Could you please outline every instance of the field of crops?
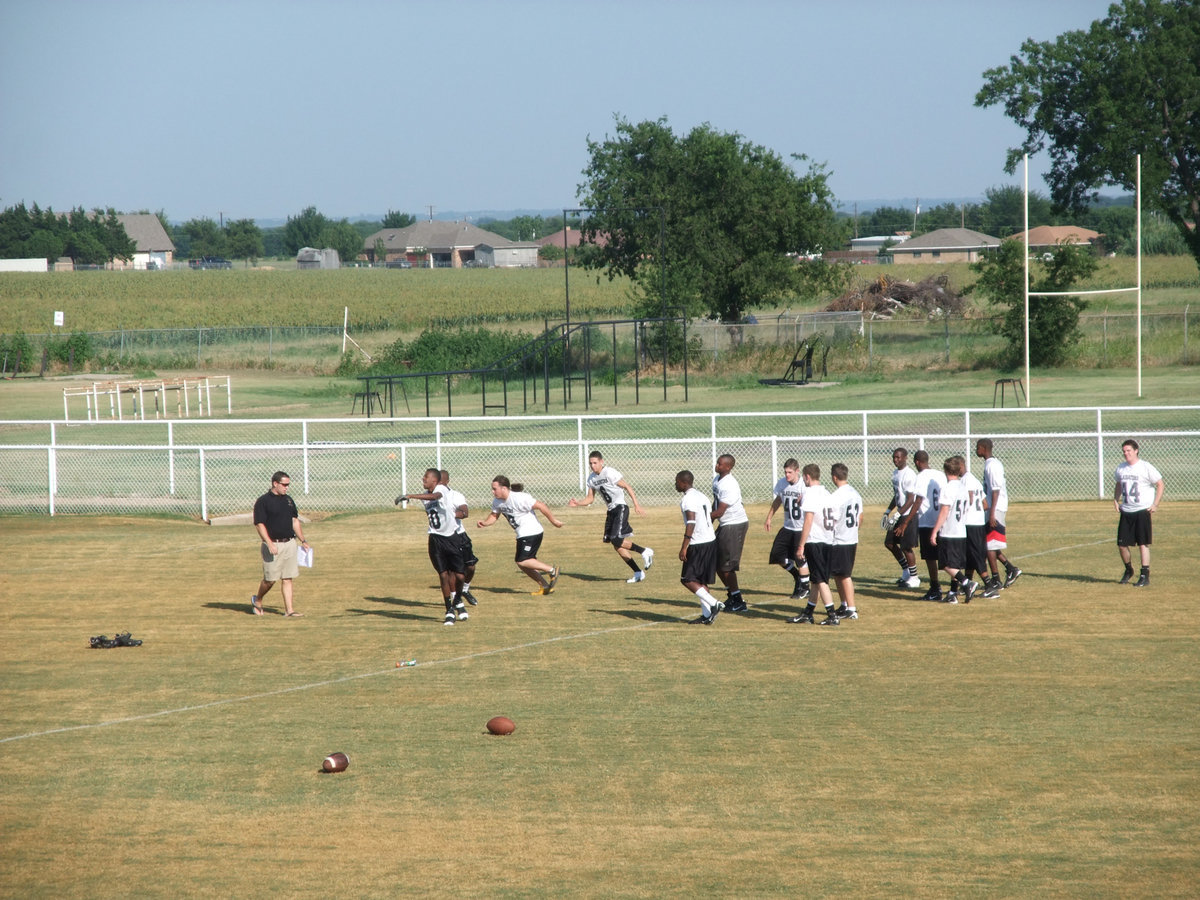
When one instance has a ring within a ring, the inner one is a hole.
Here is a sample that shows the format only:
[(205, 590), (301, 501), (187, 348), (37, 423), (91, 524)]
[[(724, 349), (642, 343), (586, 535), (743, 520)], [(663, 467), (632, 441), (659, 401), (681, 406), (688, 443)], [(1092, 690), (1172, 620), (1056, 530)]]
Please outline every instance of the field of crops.
[[(353, 327), (365, 330), (418, 330), (441, 324), (464, 325), (563, 318), (565, 277), (562, 269), (346, 269), (334, 271), (288, 270), (65, 272), (0, 274), (0, 334), (48, 332), (57, 310), (65, 313), (65, 330), (94, 332), (127, 329), (265, 326), (340, 326), (347, 307)], [(1143, 260), (1144, 305), (1163, 312), (1176, 312), (1195, 296), (1200, 280), (1194, 261), (1186, 257), (1154, 257)], [(570, 284), (572, 318), (605, 317), (630, 312), (629, 284), (572, 269)], [(944, 273), (959, 290), (975, 281), (965, 263), (899, 269), (862, 266), (858, 277), (866, 282), (884, 273), (913, 280)], [(1127, 287), (1136, 283), (1134, 259), (1107, 259), (1084, 287), (1096, 289)], [(1133, 293), (1108, 295), (1093, 302), (1093, 307), (1118, 312), (1134, 309)], [(819, 308), (823, 302), (789, 304), (792, 312)]]
[[(56, 310), (64, 312), (66, 331), (107, 331), (121, 329), (260, 326), (340, 326), (347, 307), (353, 328), (416, 330), (443, 323), (469, 325), (563, 317), (564, 277), (562, 269), (412, 269), (346, 269), (338, 270), (213, 270), (32, 273), (0, 273), (0, 333), (43, 333), (50, 330)], [(630, 304), (626, 283), (572, 272), (570, 287), (572, 315), (603, 317), (627, 310)]]

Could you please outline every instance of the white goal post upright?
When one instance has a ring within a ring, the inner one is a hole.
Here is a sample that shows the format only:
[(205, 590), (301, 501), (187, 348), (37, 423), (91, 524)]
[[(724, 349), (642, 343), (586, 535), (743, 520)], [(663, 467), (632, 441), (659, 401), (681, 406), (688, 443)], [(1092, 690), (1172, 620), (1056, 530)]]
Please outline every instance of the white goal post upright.
[(1135, 199), (1136, 213), (1136, 283), (1135, 287), (1081, 291), (1045, 292), (1030, 292), (1029, 284), (1028, 152), (1024, 156), (1024, 332), (1025, 350), (1025, 387), (1026, 407), (1031, 406), (1031, 393), (1029, 331), (1029, 297), (1076, 296), (1136, 292), (1136, 377), (1137, 397), (1142, 398), (1142, 227), (1141, 204), (1141, 154), (1136, 155)]

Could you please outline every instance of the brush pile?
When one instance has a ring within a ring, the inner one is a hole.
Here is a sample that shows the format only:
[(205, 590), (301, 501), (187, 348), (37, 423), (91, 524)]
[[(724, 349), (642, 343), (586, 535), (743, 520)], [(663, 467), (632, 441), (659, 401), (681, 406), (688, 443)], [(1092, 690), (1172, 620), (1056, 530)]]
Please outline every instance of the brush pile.
[(873, 318), (890, 319), (906, 310), (915, 310), (929, 317), (961, 314), (964, 306), (964, 298), (950, 287), (948, 278), (945, 274), (928, 277), (917, 283), (896, 279), (889, 275), (881, 275), (867, 286), (850, 290), (835, 300), (827, 307), (827, 311), (861, 311)]

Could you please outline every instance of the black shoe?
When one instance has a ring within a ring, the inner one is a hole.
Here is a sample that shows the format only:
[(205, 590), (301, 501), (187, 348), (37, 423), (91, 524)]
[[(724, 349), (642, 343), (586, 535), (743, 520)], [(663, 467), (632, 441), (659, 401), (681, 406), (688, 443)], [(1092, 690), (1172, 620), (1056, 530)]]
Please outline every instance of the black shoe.
[(478, 606), (478, 600), (468, 591), (464, 591), (461, 596), (466, 602), (472, 606)]
[(455, 614), (453, 610), (447, 610), (445, 614), (443, 624), (451, 626), (455, 624), (456, 619)]
[(1144, 587), (1149, 586), (1150, 582), (1148, 573), (1143, 572), (1135, 583), (1134, 587)]
[(935, 602), (940, 602), (942, 599), (942, 595), (939, 589), (932, 588), (920, 598), (922, 601)]
[(844, 611), (837, 611), (837, 617), (841, 620), (854, 620), (858, 619), (858, 615), (856, 609), (848, 609), (844, 608)]
[(840, 618), (847, 618), (849, 615), (849, 610), (844, 604), (836, 609), (835, 614)]
[(1023, 574), (1021, 569), (1015, 566), (1007, 568), (1007, 572), (1004, 584), (1005, 589), (1009, 587)]
[(986, 587), (982, 594), (982, 598), (993, 599), (1000, 598), (1000, 587), (998, 586), (990, 586)]
[(721, 602), (718, 602), (711, 607), (711, 611), (709, 615), (709, 622), (706, 624), (711, 624), (716, 618), (718, 614), (726, 608), (725, 604)]
[(963, 584), (963, 588), (965, 596), (964, 602), (969, 604), (978, 590), (980, 586), (977, 582), (969, 580)]
[(814, 618), (812, 614), (813, 613), (805, 612), (788, 619), (788, 623), (799, 624), (814, 624)]
[(985, 584), (985, 590), (992, 590), (998, 593), (1001, 590), (1003, 586), (998, 576), (991, 576)]
[(742, 599), (737, 601), (732, 601), (724, 605), (724, 610), (728, 612), (735, 613), (745, 612), (748, 611), (748, 606)]
[(959, 603), (959, 595), (957, 591), (948, 591), (937, 599), (943, 603), (955, 605)]
[(810, 588), (806, 585), (794, 591), (791, 596), (790, 599), (797, 601), (807, 600), (810, 595)]
[(711, 616), (703, 616), (703, 615), (695, 619), (689, 620), (688, 624), (696, 624), (711, 625), (713, 620)]
[(839, 625), (839, 617), (835, 614), (828, 614), (825, 620), (817, 624), (824, 626), (835, 626)]
[(1131, 582), (1133, 578), (1134, 573), (1132, 568), (1127, 568), (1123, 574), (1119, 582), (1121, 584), (1127, 584)]

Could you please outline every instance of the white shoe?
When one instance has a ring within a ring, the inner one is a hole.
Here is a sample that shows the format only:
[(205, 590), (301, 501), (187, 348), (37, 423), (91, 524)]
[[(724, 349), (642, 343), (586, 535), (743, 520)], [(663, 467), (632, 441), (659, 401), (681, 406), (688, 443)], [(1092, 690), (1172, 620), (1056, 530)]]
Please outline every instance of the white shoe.
[(915, 589), (920, 587), (921, 583), (920, 578), (915, 576), (909, 578), (905, 581), (905, 585), (909, 588)]
[(648, 570), (652, 566), (654, 557), (654, 552), (651, 548), (646, 547), (641, 554), (643, 558), (644, 569)]
[(631, 577), (625, 582), (628, 584), (632, 584), (640, 582), (645, 579), (645, 575), (644, 571), (638, 571)]

